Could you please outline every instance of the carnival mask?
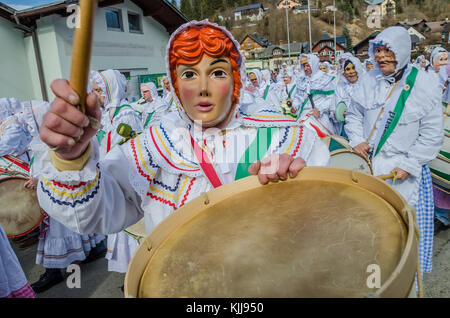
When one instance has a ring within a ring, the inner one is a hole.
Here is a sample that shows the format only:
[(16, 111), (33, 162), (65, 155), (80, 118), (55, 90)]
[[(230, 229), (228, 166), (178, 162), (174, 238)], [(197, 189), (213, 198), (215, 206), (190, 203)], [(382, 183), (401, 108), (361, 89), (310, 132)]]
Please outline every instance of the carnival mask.
[(290, 84), (291, 82), (291, 77), (289, 75), (285, 74), (283, 78), (285, 84)]
[(101, 107), (104, 107), (105, 100), (105, 96), (102, 95), (103, 91), (99, 85), (98, 86), (97, 82), (93, 81), (92, 84), (92, 90), (97, 96)]
[(446, 52), (442, 52), (441, 54), (440, 52), (437, 59), (435, 59), (434, 65), (433, 65), (437, 72), (439, 72), (441, 66), (444, 66), (448, 64), (448, 53)]
[(204, 54), (199, 63), (192, 65), (179, 64), (176, 69), (177, 82), (180, 100), (183, 107), (190, 119), (194, 121), (201, 121), (204, 128), (219, 126), (224, 122), (228, 123), (228, 120), (232, 117), (233, 104), (232, 100), (234, 83), (232, 72), (232, 67), (229, 58), (214, 58)]
[(347, 80), (351, 83), (355, 83), (358, 79), (358, 75), (355, 68), (354, 64), (351, 62), (347, 62), (344, 67), (344, 75)]
[(325, 73), (328, 73), (328, 68), (327, 70), (326, 66), (322, 65), (318, 68)]
[(168, 91), (170, 91), (170, 84), (168, 78), (165, 78), (163, 81), (164, 88)]
[(254, 73), (250, 73), (249, 76), (249, 78), (251, 82), (254, 85), (252, 86), (258, 87), (259, 85), (256, 75)]
[(398, 63), (396, 60), (394, 52), (393, 52), (386, 46), (382, 45), (376, 47), (374, 56), (375, 62), (377, 62), (380, 70), (383, 74), (387, 76), (392, 75), (395, 71)]
[(312, 74), (312, 70), (311, 67), (308, 62), (308, 58), (306, 57), (302, 57), (300, 61), (300, 62), (303, 67), (305, 74), (308, 76)]

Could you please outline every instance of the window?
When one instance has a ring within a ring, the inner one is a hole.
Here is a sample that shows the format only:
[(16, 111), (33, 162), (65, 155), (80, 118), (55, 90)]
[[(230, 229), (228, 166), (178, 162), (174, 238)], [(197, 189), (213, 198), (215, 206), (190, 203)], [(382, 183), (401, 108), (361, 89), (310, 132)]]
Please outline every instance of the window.
[(132, 13), (128, 12), (128, 18), (129, 32), (132, 33), (142, 33), (142, 31), (141, 18), (139, 14)]
[(121, 31), (123, 31), (122, 20), (121, 10), (117, 9), (105, 9), (105, 15), (106, 19), (107, 27), (108, 30)]

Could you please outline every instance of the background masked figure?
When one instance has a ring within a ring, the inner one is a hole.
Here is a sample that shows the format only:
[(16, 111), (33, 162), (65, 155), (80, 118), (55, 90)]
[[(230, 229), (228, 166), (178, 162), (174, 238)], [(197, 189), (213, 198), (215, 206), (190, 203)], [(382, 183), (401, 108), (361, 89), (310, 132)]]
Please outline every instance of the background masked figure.
[(319, 58), (312, 54), (302, 54), (300, 57), (300, 63), (305, 76), (297, 80), (296, 85), (296, 90), (293, 105), (298, 108), (297, 118), (300, 119), (308, 113), (312, 112), (313, 116), (323, 124), (332, 134), (336, 134), (333, 124), (330, 117), (334, 108), (334, 89), (335, 85), (332, 77), (325, 73), (319, 70)]
[(334, 131), (339, 133), (342, 136), (347, 137), (344, 129), (346, 110), (350, 104), (352, 95), (355, 93), (358, 88), (358, 84), (361, 78), (365, 74), (364, 69), (361, 63), (357, 57), (351, 57), (343, 62), (343, 69), (344, 69), (342, 82), (336, 86), (335, 93), (334, 98), (335, 96), (334, 108), (332, 117), (335, 127)]
[(419, 251), (422, 272), (430, 272), (432, 267), (433, 237), (433, 200), (430, 171), (427, 164), (437, 156), (443, 141), (443, 121), (441, 97), (436, 77), (419, 70), (409, 63), (410, 57), (411, 40), (407, 31), (402, 27), (390, 27), (381, 32), (375, 39), (370, 41), (369, 53), (372, 60), (376, 62), (377, 68), (364, 76), (360, 81), (360, 87), (352, 96), (352, 100), (347, 112), (345, 129), (349, 138), (350, 144), (357, 152), (365, 156), (370, 155), (375, 175), (389, 174), (393, 170), (396, 174), (396, 181), (389, 180), (393, 187), (400, 192), (408, 203), (415, 207), (420, 234)]
[(164, 99), (158, 96), (156, 85), (152, 81), (147, 83), (141, 84), (141, 91), (146, 102), (147, 103), (143, 104), (142, 119), (143, 128), (145, 128), (158, 123), (163, 115), (168, 111), (168, 106), (165, 102)]

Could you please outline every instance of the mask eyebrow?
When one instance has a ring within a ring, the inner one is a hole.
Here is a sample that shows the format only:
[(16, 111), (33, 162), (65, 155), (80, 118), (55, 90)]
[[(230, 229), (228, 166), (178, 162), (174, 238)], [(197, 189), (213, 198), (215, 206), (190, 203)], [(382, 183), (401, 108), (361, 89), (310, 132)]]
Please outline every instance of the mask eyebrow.
[(211, 66), (218, 63), (223, 62), (227, 63), (229, 62), (223, 59), (218, 59), (213, 61), (210, 63), (210, 67)]

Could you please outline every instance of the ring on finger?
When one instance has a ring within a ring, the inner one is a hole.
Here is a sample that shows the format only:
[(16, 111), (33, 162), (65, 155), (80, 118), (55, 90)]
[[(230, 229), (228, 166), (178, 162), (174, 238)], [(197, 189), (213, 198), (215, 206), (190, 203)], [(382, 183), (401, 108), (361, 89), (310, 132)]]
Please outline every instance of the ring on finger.
[(60, 147), (58, 144), (57, 146), (49, 147), (49, 150), (53, 151), (57, 151)]

